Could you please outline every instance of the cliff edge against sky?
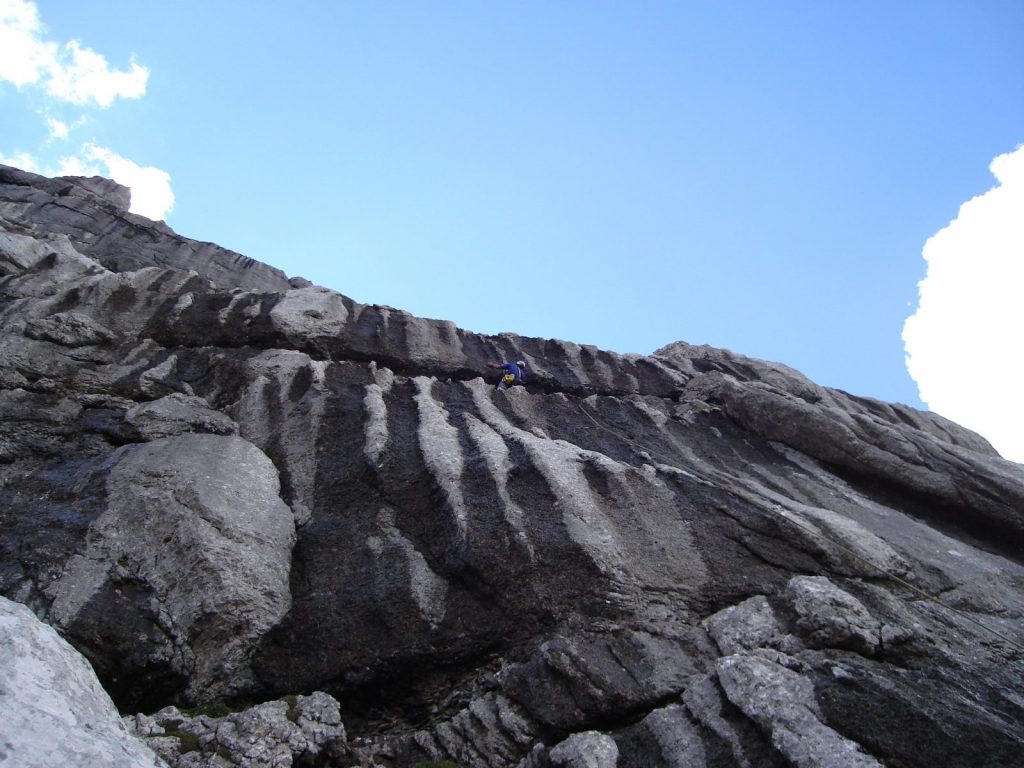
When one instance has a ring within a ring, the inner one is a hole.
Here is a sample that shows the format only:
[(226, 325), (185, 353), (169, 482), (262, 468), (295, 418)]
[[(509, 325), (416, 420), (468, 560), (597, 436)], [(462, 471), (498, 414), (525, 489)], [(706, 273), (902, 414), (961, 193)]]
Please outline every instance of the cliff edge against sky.
[[(135, 733), (171, 765), (269, 765), (285, 755), (298, 764), (403, 766), (434, 758), (480, 767), (869, 766), (1014, 766), (1024, 749), (1024, 466), (1002, 460), (982, 438), (936, 415), (821, 387), (786, 366), (679, 341), (649, 356), (623, 356), (564, 341), (481, 335), (384, 306), (366, 305), (127, 212), (127, 190), (103, 179), (45, 178), (0, 165), (0, 594), (31, 609), (85, 657)], [(525, 359), (528, 386), (497, 393), (485, 362)], [(246, 755), (238, 736), (262, 725), (262, 752)], [(12, 608), (7, 626), (36, 632), (24, 611)]]

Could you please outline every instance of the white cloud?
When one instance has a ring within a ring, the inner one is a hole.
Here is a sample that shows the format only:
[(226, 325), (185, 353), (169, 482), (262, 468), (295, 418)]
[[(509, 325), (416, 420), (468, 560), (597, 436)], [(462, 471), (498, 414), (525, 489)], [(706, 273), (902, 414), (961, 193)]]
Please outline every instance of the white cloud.
[(132, 59), (129, 71), (112, 71), (103, 56), (79, 45), (76, 41), (70, 41), (62, 50), (64, 61), (49, 69), (49, 77), (46, 83), (46, 89), (52, 95), (77, 105), (87, 105), (91, 99), (102, 107), (109, 107), (116, 98), (137, 99), (144, 95), (149, 73), (148, 69), (139, 65)]
[(100, 175), (110, 178), (131, 189), (131, 211), (155, 220), (162, 220), (173, 209), (174, 195), (170, 185), (170, 176), (167, 172), (152, 166), (140, 166), (133, 161), (120, 156), (108, 149), (91, 144), (84, 145), (78, 155), (63, 158), (54, 175), (70, 175), (85, 176)]
[(50, 135), (52, 138), (65, 139), (68, 137), (70, 129), (67, 123), (55, 118), (49, 117), (47, 119), (47, 123), (50, 129)]
[(22, 0), (0, 0), (0, 79), (6, 80), (19, 87), (39, 81), (48, 63), (57, 61), (57, 44), (44, 42), (40, 37), (41, 27), (37, 8), (33, 3)]
[(915, 314), (906, 320), (903, 331), (908, 372), (918, 385), (920, 396), (930, 409), (984, 435), (1005, 458), (1024, 464), (1024, 233), (1024, 145), (995, 158), (989, 167), (1000, 185), (961, 205), (957, 218), (927, 241), (922, 252), (927, 264), (926, 276), (919, 284), (919, 304)]
[(16, 152), (11, 155), (6, 155), (0, 152), (0, 164), (15, 167), (31, 173), (38, 173), (38, 165), (34, 157), (28, 153), (24, 152)]
[(0, 0), (0, 79), (9, 81), (19, 88), (39, 83), (53, 97), (81, 106), (92, 103), (107, 108), (118, 98), (138, 99), (145, 94), (149, 71), (132, 59), (128, 70), (112, 70), (104, 56), (73, 41), (61, 45), (45, 39), (36, 4), (25, 0)]
[(47, 174), (53, 176), (82, 176), (86, 177), (99, 175), (103, 175), (103, 171), (98, 164), (93, 161), (82, 156), (68, 156), (60, 160), (58, 168), (51, 173)]
[[(107, 108), (118, 98), (136, 99), (145, 95), (149, 70), (132, 60), (125, 70), (112, 69), (103, 55), (83, 46), (78, 40), (62, 43), (48, 39), (36, 4), (28, 0), (0, 0), (0, 81), (7, 81), (20, 89), (30, 86), (38, 88), (54, 99), (82, 107), (92, 105)], [(174, 198), (168, 173), (158, 168), (141, 166), (109, 149), (89, 143), (82, 146), (76, 155), (62, 158), (53, 168), (52, 155), (41, 163), (29, 153), (18, 151), (9, 156), (0, 155), (0, 162), (47, 175), (104, 175), (132, 189), (131, 211), (157, 220), (162, 219), (173, 209)], [(81, 127), (87, 120), (82, 117), (70, 124), (51, 115), (48, 107), (37, 112), (46, 120), (49, 139), (67, 140), (73, 128)]]

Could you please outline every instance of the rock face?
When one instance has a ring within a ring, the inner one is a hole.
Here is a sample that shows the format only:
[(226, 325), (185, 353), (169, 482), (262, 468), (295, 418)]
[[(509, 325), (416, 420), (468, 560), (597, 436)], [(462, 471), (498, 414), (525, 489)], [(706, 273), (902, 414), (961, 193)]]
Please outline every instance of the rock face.
[[(742, 766), (1012, 766), (1024, 749), (1024, 467), (1001, 459), (982, 438), (936, 415), (823, 388), (784, 366), (677, 341), (651, 356), (620, 355), (561, 341), (476, 334), (384, 306), (367, 306), (125, 212), (125, 193), (102, 180), (48, 179), (0, 167), (0, 593), (33, 609), (86, 656), (132, 726), (173, 765), (408, 765), (436, 759), (479, 768)], [(511, 358), (528, 362), (528, 387), (496, 392), (483, 364)], [(199, 705), (227, 708), (216, 718), (181, 713)], [(263, 745), (247, 757), (241, 743)]]

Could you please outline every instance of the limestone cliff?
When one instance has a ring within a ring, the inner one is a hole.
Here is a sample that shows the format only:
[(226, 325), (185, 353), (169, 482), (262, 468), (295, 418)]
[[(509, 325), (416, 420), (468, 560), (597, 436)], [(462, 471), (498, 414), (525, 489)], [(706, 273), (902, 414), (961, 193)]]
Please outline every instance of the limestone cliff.
[[(224, 749), (247, 765), (276, 764), (234, 753), (214, 736), (236, 720), (183, 715), (179, 709), (203, 704), (299, 713), (278, 701), (335, 697), (345, 726), (288, 755), (323, 765), (404, 766), (444, 758), (466, 766), (1007, 766), (1019, 764), (1024, 742), (1024, 466), (1002, 460), (982, 438), (938, 416), (818, 386), (788, 367), (677, 341), (650, 356), (620, 355), (562, 341), (476, 334), (384, 306), (369, 306), (126, 212), (127, 191), (103, 179), (47, 179), (0, 166), (0, 594), (28, 606), (85, 655), (123, 714), (159, 713), (131, 720), (171, 763), (166, 722), (194, 734), (184, 765), (222, 765)], [(528, 362), (528, 386), (497, 393), (484, 363), (507, 358)]]

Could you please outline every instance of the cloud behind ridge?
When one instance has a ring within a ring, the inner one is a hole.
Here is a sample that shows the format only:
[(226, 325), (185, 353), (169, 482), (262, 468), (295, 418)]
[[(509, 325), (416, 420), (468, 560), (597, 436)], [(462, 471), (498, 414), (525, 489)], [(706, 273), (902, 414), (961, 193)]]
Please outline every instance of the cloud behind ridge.
[(906, 320), (903, 331), (907, 369), (918, 386), (921, 399), (932, 410), (984, 435), (1005, 458), (1024, 464), (1024, 406), (1020, 389), (1024, 370), (1024, 145), (993, 160), (989, 168), (1000, 184), (963, 204), (954, 220), (928, 240), (922, 249), (928, 272), (919, 285), (919, 302), (916, 312)]

